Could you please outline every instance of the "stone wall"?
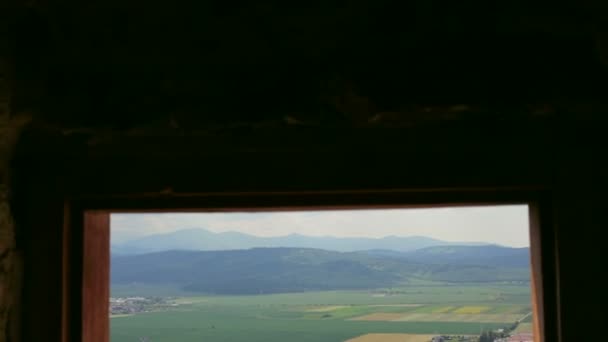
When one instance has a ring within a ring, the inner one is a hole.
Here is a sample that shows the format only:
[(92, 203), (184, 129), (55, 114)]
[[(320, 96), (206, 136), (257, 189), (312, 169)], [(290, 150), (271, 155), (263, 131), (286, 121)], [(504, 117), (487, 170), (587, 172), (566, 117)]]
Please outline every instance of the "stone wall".
[(0, 55), (0, 341), (8, 341), (8, 324), (11, 307), (14, 307), (11, 298), (15, 287), (14, 253), (13, 254), (15, 244), (14, 235), (14, 229), (10, 213), (8, 202), (8, 167), (7, 160), (8, 156), (9, 144), (7, 137), (9, 128), (9, 106), (10, 100), (7, 72), (7, 59)]
[(8, 136), (12, 134), (9, 115), (9, 94), (5, 71), (6, 67), (6, 61), (0, 60), (0, 174), (0, 341), (7, 341), (9, 332), (9, 317), (11, 314), (11, 308), (15, 306), (13, 302), (15, 287), (15, 257), (14, 249), (15, 245), (14, 232), (14, 227), (11, 216), (8, 201), (8, 159), (11, 141)]
[[(10, 191), (9, 185), (11, 153), (16, 143), (21, 129), (29, 119), (24, 119), (24, 116), (16, 116), (11, 114), (11, 98), (12, 92), (11, 79), (11, 60), (8, 53), (10, 40), (6, 39), (7, 28), (3, 25), (0, 31), (0, 167), (0, 342), (18, 341), (18, 305), (20, 282), (21, 259), (16, 249), (15, 238), (15, 225), (12, 217), (9, 203)], [(6, 23), (5, 19), (3, 15), (0, 20)], [(8, 13), (1, 8), (0, 12)]]
[[(23, 126), (24, 120), (12, 118), (7, 114), (0, 117), (0, 342), (17, 340), (17, 306), (19, 295), (19, 287), (21, 258), (15, 247), (15, 225), (13, 221), (9, 204), (9, 163), (12, 150), (17, 140), (18, 134)], [(0, 102), (0, 106), (6, 106), (8, 101)]]
[(9, 341), (16, 340), (15, 334), (16, 332), (16, 305), (15, 298), (18, 297), (18, 267), (19, 261), (16, 251), (15, 253), (14, 226), (11, 217), (8, 202), (8, 193), (6, 184), (0, 184), (0, 341)]

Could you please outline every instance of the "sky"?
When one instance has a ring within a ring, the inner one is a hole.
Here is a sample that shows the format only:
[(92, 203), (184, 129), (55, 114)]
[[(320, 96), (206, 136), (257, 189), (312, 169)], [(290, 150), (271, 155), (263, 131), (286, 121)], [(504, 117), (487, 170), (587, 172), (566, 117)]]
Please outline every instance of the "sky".
[(483, 242), (515, 247), (529, 247), (529, 230), (528, 207), (524, 205), (512, 205), (508, 206), (490, 206), (476, 207), (384, 209), (380, 210), (345, 210), (293, 212), (179, 213), (111, 214), (111, 238), (113, 244), (156, 234), (162, 234), (184, 229), (201, 228), (215, 232), (235, 231), (258, 236), (282, 236), (295, 233), (312, 236), (361, 237), (379, 238), (389, 236), (425, 236), (451, 242)]

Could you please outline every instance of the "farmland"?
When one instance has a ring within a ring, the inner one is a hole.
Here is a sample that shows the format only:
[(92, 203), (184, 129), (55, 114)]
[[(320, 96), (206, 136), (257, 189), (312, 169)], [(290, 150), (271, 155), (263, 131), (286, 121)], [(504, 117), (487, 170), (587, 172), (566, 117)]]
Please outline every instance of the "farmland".
[[(168, 310), (111, 318), (111, 337), (113, 342), (137, 341), (141, 337), (147, 337), (150, 342), (180, 341), (256, 341), (265, 342), (289, 340), (293, 342), (316, 341), (417, 341), (429, 341), (431, 336), (436, 334), (477, 335), (484, 329), (496, 329), (509, 325), (530, 312), (530, 291), (528, 286), (496, 284), (432, 285), (372, 290), (328, 291), (256, 295), (196, 295), (167, 287), (161, 288), (147, 287), (142, 290), (148, 295), (171, 297), (174, 307)], [(113, 296), (139, 295), (137, 286), (120, 286), (113, 288)]]

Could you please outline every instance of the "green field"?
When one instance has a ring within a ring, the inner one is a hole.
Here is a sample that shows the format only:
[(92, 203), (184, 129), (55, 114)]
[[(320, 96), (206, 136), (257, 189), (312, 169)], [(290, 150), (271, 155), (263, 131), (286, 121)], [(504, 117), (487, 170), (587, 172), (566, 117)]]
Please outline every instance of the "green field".
[[(483, 329), (500, 328), (513, 323), (514, 319), (522, 317), (530, 311), (530, 291), (528, 286), (487, 285), (427, 286), (369, 291), (334, 291), (263, 295), (231, 296), (197, 296), (177, 292), (169, 288), (157, 289), (151, 288), (139, 289), (147, 295), (179, 296), (171, 300), (177, 305), (171, 310), (111, 318), (111, 338), (113, 342), (137, 341), (141, 337), (147, 337), (150, 342), (213, 341), (257, 341), (264, 342), (288, 340), (292, 342), (309, 341), (342, 341), (369, 333), (448, 334), (476, 335)], [(113, 288), (113, 296), (135, 295), (137, 288)]]

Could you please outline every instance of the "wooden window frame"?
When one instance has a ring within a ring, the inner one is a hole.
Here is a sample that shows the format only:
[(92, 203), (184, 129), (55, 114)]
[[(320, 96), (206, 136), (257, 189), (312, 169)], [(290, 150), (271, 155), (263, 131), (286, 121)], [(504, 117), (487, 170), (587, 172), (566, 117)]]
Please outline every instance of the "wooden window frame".
[(552, 224), (552, 208), (549, 194), (540, 190), (484, 189), (452, 190), (446, 189), (429, 191), (413, 190), (293, 192), (219, 193), (178, 195), (170, 194), (159, 196), (108, 196), (72, 199), (66, 202), (64, 237), (63, 266), (62, 341), (108, 342), (110, 338), (108, 308), (109, 303), (110, 245), (110, 214), (121, 212), (197, 212), (286, 211), (399, 208), (487, 205), (525, 204), (529, 206), (532, 279), (532, 296), (534, 317), (535, 337), (537, 342), (560, 341), (558, 265), (555, 234)]

